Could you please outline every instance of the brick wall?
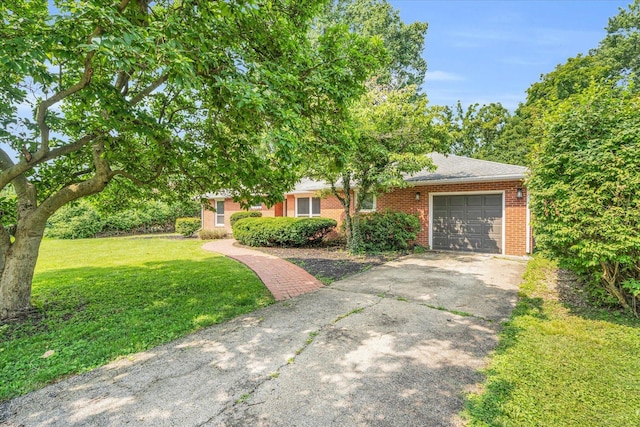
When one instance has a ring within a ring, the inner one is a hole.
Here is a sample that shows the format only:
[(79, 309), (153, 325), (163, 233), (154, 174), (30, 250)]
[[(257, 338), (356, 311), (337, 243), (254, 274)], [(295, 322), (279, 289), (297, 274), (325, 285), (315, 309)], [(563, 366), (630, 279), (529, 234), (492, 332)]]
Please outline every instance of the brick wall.
[[(505, 232), (504, 253), (508, 255), (526, 255), (526, 201), (527, 195), (521, 181), (506, 181), (501, 182), (464, 183), (458, 184), (442, 184), (412, 187), (395, 190), (389, 193), (379, 195), (377, 199), (377, 210), (392, 209), (417, 214), (422, 222), (423, 228), (418, 236), (417, 242), (428, 247), (429, 229), (429, 194), (445, 193), (493, 191), (504, 191), (504, 203), (505, 209), (503, 221)], [(523, 188), (523, 196), (520, 200), (516, 196), (517, 187)], [(415, 197), (416, 192), (420, 192), (420, 200), (416, 202)]]
[[(204, 208), (202, 213), (203, 227), (205, 229), (220, 229), (224, 228), (229, 234), (233, 232), (232, 231), (230, 220), (231, 215), (235, 213), (243, 210), (239, 203), (235, 202), (231, 199), (225, 199), (224, 204), (224, 227), (215, 225), (215, 212)], [(267, 208), (263, 203), (261, 209), (251, 209), (261, 212), (263, 217), (271, 217), (275, 216), (276, 206), (272, 206), (271, 208)], [(215, 200), (209, 200), (211, 206), (215, 206)]]
[[(394, 190), (388, 193), (378, 195), (376, 203), (377, 212), (387, 209), (397, 210), (418, 215), (422, 224), (422, 229), (419, 233), (417, 239), (418, 243), (425, 246), (429, 246), (429, 194), (504, 191), (504, 203), (505, 209), (503, 221), (505, 232), (504, 253), (508, 255), (526, 255), (526, 205), (527, 193), (520, 180), (499, 182), (466, 183), (454, 184), (442, 184), (418, 186)], [(335, 196), (331, 195), (321, 199), (321, 216), (334, 219), (340, 224), (344, 219), (343, 206)], [(231, 234), (229, 219), (232, 214), (241, 210), (239, 203), (235, 203), (230, 199), (225, 199), (225, 229)], [(283, 208), (283, 212), (286, 216), (295, 217), (295, 195), (287, 195)], [(207, 210), (203, 210), (203, 227), (207, 229), (222, 228), (214, 226), (214, 212)], [(275, 216), (276, 207), (268, 208), (263, 204), (261, 211), (264, 217)], [(515, 196), (518, 187), (523, 188), (523, 196), (520, 200)], [(416, 192), (420, 192), (420, 200), (416, 201)], [(313, 197), (314, 194), (297, 196), (300, 197)]]
[[(505, 209), (503, 221), (505, 232), (504, 253), (508, 255), (526, 255), (526, 203), (527, 193), (521, 181), (493, 182), (450, 184), (443, 184), (419, 186), (397, 189), (385, 194), (378, 195), (376, 202), (376, 210), (381, 211), (387, 209), (396, 210), (417, 215), (422, 223), (422, 228), (417, 237), (417, 243), (429, 247), (429, 194), (451, 193), (504, 191), (504, 201)], [(336, 219), (340, 224), (344, 218), (342, 206), (334, 196), (330, 196), (322, 201), (321, 211), (322, 216)], [(516, 188), (523, 188), (523, 198), (517, 199), (516, 193)], [(416, 192), (420, 192), (420, 200), (416, 201)]]

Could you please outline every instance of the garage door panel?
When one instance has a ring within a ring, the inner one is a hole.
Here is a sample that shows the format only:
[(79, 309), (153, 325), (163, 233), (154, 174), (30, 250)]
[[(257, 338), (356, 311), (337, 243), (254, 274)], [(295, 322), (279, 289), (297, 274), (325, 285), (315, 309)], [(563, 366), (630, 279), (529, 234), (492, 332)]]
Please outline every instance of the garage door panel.
[(467, 250), (467, 251), (471, 250), (471, 248), (469, 244), (469, 242), (466, 238), (456, 237), (449, 237), (448, 242), (450, 249), (457, 250), (463, 250), (461, 251)]
[(466, 210), (462, 207), (451, 207), (447, 216), (447, 217), (462, 220), (462, 219), (466, 219)]
[(502, 227), (494, 225), (495, 224), (483, 224), (482, 227), (482, 234), (487, 235), (493, 238), (501, 238), (502, 234)]
[(479, 221), (483, 219), (485, 217), (484, 212), (482, 208), (469, 208), (467, 211), (466, 215), (466, 219), (469, 221)]
[(490, 208), (486, 208), (482, 210), (482, 212), (481, 216), (485, 218), (494, 219), (500, 218), (501, 220), (502, 213), (502, 209)]
[(466, 205), (465, 200), (465, 196), (449, 196), (449, 201), (448, 205), (453, 207), (454, 206), (464, 206)]
[(432, 235), (432, 245), (434, 249), (440, 249), (497, 253), (501, 253), (502, 237), (502, 194), (474, 195), (461, 195), (433, 196), (432, 203), (433, 214)]
[(501, 208), (502, 206), (502, 194), (494, 194), (490, 195), (484, 195), (483, 198), (484, 206), (496, 206)]
[(501, 253), (500, 249), (496, 240), (487, 239), (483, 239), (482, 242), (482, 246), (481, 248), (483, 252), (496, 253)]
[(448, 238), (446, 234), (442, 235), (435, 235), (434, 233), (433, 238), (433, 244), (434, 248), (444, 248), (449, 247), (449, 245)]
[(483, 222), (479, 221), (468, 221), (464, 228), (465, 233), (472, 235), (473, 234), (481, 235), (483, 234), (487, 234), (490, 232), (489, 228), (492, 228)]
[(432, 229), (435, 236), (435, 233), (446, 233), (447, 231), (446, 227), (447, 227), (446, 221), (443, 219), (434, 219), (432, 226)]
[(466, 205), (470, 207), (473, 206), (477, 206), (479, 207), (483, 205), (483, 196), (479, 195), (477, 196), (467, 196), (466, 195), (467, 199)]

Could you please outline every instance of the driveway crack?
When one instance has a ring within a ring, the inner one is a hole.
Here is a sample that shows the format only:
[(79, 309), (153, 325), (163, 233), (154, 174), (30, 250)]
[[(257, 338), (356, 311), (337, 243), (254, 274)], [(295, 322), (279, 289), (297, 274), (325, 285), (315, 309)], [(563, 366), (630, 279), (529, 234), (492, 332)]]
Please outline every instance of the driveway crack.
[(380, 297), (374, 302), (363, 306), (357, 307), (345, 313), (338, 316), (332, 321), (321, 326), (320, 328), (309, 333), (308, 337), (300, 348), (295, 351), (295, 355), (291, 357), (284, 363), (278, 366), (276, 370), (257, 380), (252, 387), (245, 391), (234, 402), (234, 403), (223, 408), (210, 418), (199, 426), (205, 425), (211, 422), (216, 418), (223, 415), (226, 412), (233, 409), (237, 409), (242, 405), (246, 408), (264, 403), (264, 401), (256, 402), (250, 402), (251, 398), (261, 386), (270, 381), (277, 379), (285, 368), (294, 363), (298, 357), (310, 346), (312, 345), (316, 337), (320, 334), (346, 318), (353, 315), (361, 313), (366, 310), (379, 304), (384, 299)]

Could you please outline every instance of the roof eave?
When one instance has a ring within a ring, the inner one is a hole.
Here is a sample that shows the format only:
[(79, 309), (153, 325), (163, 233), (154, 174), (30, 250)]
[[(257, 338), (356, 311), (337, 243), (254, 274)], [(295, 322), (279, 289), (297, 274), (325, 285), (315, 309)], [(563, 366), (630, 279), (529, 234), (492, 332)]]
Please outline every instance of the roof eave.
[(520, 180), (524, 180), (525, 176), (522, 174), (515, 174), (511, 175), (490, 176), (474, 177), (448, 178), (441, 179), (421, 180), (413, 181), (408, 179), (406, 182), (412, 185), (425, 185), (448, 184), (462, 183), (477, 182), (496, 182)]

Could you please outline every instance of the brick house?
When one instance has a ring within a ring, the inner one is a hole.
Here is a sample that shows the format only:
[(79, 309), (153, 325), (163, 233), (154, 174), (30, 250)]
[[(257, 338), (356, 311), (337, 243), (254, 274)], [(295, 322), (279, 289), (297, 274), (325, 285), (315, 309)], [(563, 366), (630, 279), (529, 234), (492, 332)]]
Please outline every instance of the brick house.
[[(364, 196), (363, 211), (396, 210), (418, 215), (423, 227), (417, 238), (417, 243), (435, 250), (453, 250), (522, 255), (531, 253), (532, 243), (527, 192), (523, 184), (527, 168), (523, 167), (451, 155), (432, 153), (431, 157), (436, 167), (435, 171), (422, 171), (406, 178), (409, 186), (382, 194)], [(327, 188), (326, 183), (304, 179), (290, 192), (285, 194), (285, 200), (269, 208), (264, 205), (254, 206), (250, 209), (260, 210), (263, 216), (315, 217), (319, 216), (336, 219), (340, 224), (344, 215), (341, 203), (332, 195), (320, 197), (320, 191)], [(231, 214), (242, 210), (239, 203), (233, 201), (229, 194), (220, 193), (207, 196), (217, 212), (202, 209), (202, 227), (206, 229), (224, 229), (230, 233), (231, 229), (229, 221)]]

